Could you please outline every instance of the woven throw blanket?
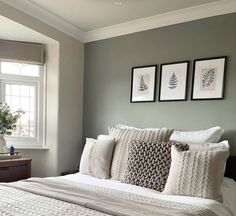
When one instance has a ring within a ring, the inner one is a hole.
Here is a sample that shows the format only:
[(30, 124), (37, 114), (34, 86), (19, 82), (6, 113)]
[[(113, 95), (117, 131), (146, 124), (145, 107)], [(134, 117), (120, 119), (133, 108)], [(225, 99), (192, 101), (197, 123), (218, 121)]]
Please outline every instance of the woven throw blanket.
[(92, 215), (107, 216), (105, 215), (124, 216), (148, 216), (146, 215), (155, 216), (217, 216), (211, 210), (205, 207), (201, 207), (192, 205), (169, 201), (165, 201), (151, 198), (140, 195), (102, 187), (86, 184), (68, 182), (58, 178), (54, 180), (50, 179), (32, 178), (28, 180), (5, 184), (0, 184), (0, 216), (20, 216), (39, 215), (43, 216), (64, 215), (78, 215), (76, 216)]

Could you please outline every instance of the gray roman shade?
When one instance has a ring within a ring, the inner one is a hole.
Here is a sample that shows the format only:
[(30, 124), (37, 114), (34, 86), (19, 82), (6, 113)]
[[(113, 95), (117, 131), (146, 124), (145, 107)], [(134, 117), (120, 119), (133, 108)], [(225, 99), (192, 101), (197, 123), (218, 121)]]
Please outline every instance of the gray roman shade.
[(35, 43), (23, 42), (4, 40), (0, 40), (0, 60), (15, 61), (17, 61), (34, 64), (43, 65), (45, 60), (45, 52), (44, 45), (42, 44)]

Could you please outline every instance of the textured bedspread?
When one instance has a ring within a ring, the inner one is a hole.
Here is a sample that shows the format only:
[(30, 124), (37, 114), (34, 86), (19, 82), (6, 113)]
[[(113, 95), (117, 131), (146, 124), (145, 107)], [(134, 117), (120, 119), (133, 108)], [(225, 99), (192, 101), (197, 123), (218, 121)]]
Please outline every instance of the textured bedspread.
[(8, 184), (0, 184), (0, 216), (20, 216), (39, 215), (43, 216), (64, 215), (75, 215), (79, 216), (92, 215), (106, 216), (104, 215), (127, 216), (139, 216), (148, 215), (152, 216), (156, 215), (161, 216), (217, 216), (209, 208), (169, 201), (165, 201), (135, 194), (93, 185), (77, 183), (77, 184), (60, 179), (48, 179), (32, 178), (27, 180)]

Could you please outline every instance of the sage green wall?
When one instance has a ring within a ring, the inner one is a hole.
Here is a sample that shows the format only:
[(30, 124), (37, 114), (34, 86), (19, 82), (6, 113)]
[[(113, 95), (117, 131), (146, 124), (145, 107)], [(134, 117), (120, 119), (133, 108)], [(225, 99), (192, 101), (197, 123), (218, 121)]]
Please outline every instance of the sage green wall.
[[(236, 155), (236, 13), (214, 17), (156, 29), (100, 41), (85, 44), (84, 109), (83, 132), (84, 137), (95, 137), (99, 134), (103, 133), (107, 133), (107, 126), (119, 123), (141, 127), (161, 127), (165, 126), (185, 130), (194, 130), (203, 129), (217, 125), (222, 126), (225, 130), (223, 138), (229, 139), (232, 147), (230, 152)], [(182, 102), (130, 103), (131, 68), (135, 66), (164, 63), (178, 61), (191, 60), (188, 84), (188, 101)], [(193, 69), (193, 59), (218, 56), (224, 55), (228, 56), (225, 91), (225, 100), (190, 101), (190, 96), (191, 84)]]

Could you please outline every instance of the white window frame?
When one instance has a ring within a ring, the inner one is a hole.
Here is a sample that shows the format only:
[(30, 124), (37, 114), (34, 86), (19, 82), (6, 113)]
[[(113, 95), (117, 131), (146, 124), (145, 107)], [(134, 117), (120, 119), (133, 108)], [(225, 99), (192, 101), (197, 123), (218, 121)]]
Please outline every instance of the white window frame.
[[(6, 136), (6, 140), (8, 147), (11, 145), (18, 149), (39, 149), (46, 148), (45, 143), (45, 108), (46, 94), (45, 96), (46, 88), (46, 67), (44, 66), (39, 66), (40, 70), (39, 72), (41, 76), (37, 77), (20, 75), (8, 74), (2, 74), (1, 71), (1, 63), (6, 61), (0, 61), (0, 88), (1, 92), (0, 97), (0, 101), (4, 100), (5, 93), (4, 88), (4, 84), (16, 84), (21, 85), (23, 84), (28, 85), (35, 86), (36, 99), (35, 103), (36, 103), (35, 109), (36, 107), (35, 114), (35, 138), (25, 137), (16, 137)], [(19, 63), (23, 63), (21, 62), (16, 62)]]

